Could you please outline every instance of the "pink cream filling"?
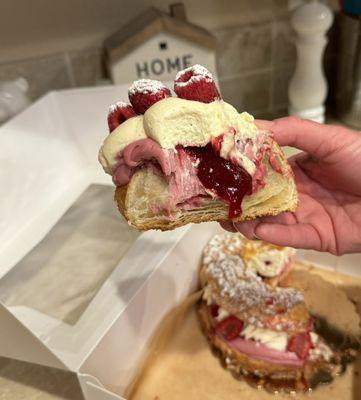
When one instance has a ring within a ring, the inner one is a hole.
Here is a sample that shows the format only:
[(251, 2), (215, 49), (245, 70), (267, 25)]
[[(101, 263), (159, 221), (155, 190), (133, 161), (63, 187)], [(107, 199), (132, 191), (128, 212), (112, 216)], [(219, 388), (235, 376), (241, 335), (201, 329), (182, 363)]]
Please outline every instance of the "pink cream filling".
[[(198, 178), (196, 169), (193, 165), (193, 159), (181, 148), (176, 151), (162, 149), (159, 144), (149, 138), (136, 141), (128, 145), (120, 154), (118, 158), (119, 160), (113, 174), (113, 182), (118, 186), (124, 186), (129, 182), (134, 172), (140, 167), (145, 165), (149, 168), (152, 168), (154, 172), (162, 175), (167, 179), (169, 187), (169, 198), (166, 207), (166, 212), (171, 213), (178, 203), (186, 206), (199, 205), (205, 197), (209, 197)], [(164, 210), (164, 205), (152, 205), (153, 211)]]
[(173, 172), (174, 166), (171, 162), (171, 156), (170, 152), (161, 148), (158, 143), (148, 138), (146, 139), (141, 139), (131, 143), (125, 147), (118, 157), (118, 162), (113, 173), (113, 182), (118, 186), (124, 186), (130, 181), (131, 177), (136, 170), (136, 169), (147, 161), (152, 160), (156, 161), (165, 176), (169, 176)]
[(238, 351), (254, 358), (274, 363), (285, 365), (291, 365), (299, 367), (303, 365), (304, 361), (298, 358), (296, 354), (292, 352), (287, 351), (283, 352), (272, 349), (258, 342), (250, 340), (246, 340), (241, 338), (238, 338), (227, 342), (231, 347)]
[[(269, 162), (272, 168), (278, 173), (282, 173), (282, 169), (279, 163), (272, 152), (270, 142), (266, 139), (270, 135), (267, 133), (263, 133), (258, 136), (254, 144), (251, 139), (247, 139), (245, 143), (240, 150), (241, 150), (244, 155), (255, 163), (256, 167), (255, 172), (252, 177), (252, 191), (255, 192), (265, 186), (265, 182), (264, 178), (266, 173), (266, 167), (261, 163), (266, 153), (269, 157)], [(255, 152), (254, 146), (258, 150)]]
[[(153, 205), (154, 211), (162, 210), (166, 209), (169, 214), (174, 210), (177, 205), (181, 204), (186, 207), (201, 204), (205, 198), (210, 196), (207, 192), (197, 176), (197, 169), (191, 156), (180, 147), (176, 151), (163, 149), (157, 142), (149, 138), (138, 140), (126, 146), (123, 151), (118, 154), (118, 162), (113, 172), (113, 181), (116, 186), (123, 186), (129, 183), (132, 176), (136, 170), (143, 166), (150, 168), (156, 173), (162, 175), (167, 179), (169, 187), (169, 201), (167, 205)], [(260, 136), (255, 144), (258, 151), (255, 153), (252, 141), (247, 141), (243, 149), (244, 154), (250, 159), (254, 161), (257, 167), (252, 179), (252, 191), (254, 192), (264, 187), (265, 166), (262, 163), (263, 156), (267, 151), (270, 155), (270, 163), (274, 170), (281, 172), (279, 165), (271, 153), (269, 144)], [(222, 138), (223, 134), (218, 137)]]

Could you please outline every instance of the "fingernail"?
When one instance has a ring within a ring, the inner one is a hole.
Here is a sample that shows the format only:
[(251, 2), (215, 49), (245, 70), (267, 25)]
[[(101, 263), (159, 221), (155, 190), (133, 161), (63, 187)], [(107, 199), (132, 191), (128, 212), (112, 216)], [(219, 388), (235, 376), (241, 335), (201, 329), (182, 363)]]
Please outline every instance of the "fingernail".
[(253, 233), (255, 241), (256, 240), (261, 240), (257, 235), (256, 233), (257, 229), (261, 222), (260, 221), (255, 225)]
[(238, 232), (239, 232), (237, 226), (238, 225), (234, 222), (231, 222), (235, 231)]

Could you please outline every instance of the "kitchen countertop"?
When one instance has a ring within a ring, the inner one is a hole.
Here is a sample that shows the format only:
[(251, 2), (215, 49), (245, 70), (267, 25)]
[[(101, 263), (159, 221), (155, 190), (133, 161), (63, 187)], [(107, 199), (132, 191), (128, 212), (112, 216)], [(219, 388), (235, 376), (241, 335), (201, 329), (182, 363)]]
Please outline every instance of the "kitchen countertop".
[(72, 373), (64, 371), (46, 367), (4, 358), (0, 356), (0, 400), (55, 400), (59, 399), (74, 400), (84, 400), (81, 391), (76, 375)]

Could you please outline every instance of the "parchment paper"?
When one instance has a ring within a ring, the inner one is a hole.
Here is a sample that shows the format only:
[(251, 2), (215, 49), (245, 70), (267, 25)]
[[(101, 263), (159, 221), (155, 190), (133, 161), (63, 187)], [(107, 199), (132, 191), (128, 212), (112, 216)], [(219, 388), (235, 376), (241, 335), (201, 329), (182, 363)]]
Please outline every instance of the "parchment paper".
[(0, 300), (8, 306), (19, 305), (25, 305), (36, 309), (70, 324), (74, 324), (82, 314), (89, 303), (125, 253), (138, 236), (139, 232), (130, 227), (118, 211), (113, 199), (114, 193), (114, 187), (102, 185), (91, 185), (64, 215), (43, 240), (8, 273), (0, 282)]
[[(288, 399), (337, 400), (361, 400), (361, 358), (359, 357), (354, 364), (349, 366), (347, 372), (329, 385), (319, 387), (310, 394), (298, 394), (294, 396), (283, 394), (274, 395), (261, 390), (253, 389), (244, 382), (234, 379), (228, 371), (222, 368), (218, 359), (212, 353), (198, 323), (195, 305), (198, 296), (188, 299), (167, 318), (161, 325), (151, 346), (149, 357), (138, 377), (128, 389), (125, 397), (134, 400), (197, 400), (201, 399), (214, 400), (238, 400), (243, 399), (254, 400)], [(306, 289), (306, 301), (312, 305), (313, 310), (322, 314), (325, 310), (325, 299), (329, 299), (328, 316), (333, 322), (337, 322), (340, 311), (342, 309), (341, 323), (359, 332), (359, 316), (353, 303), (347, 299), (344, 293), (352, 294), (354, 300), (360, 308), (361, 302), (361, 279), (345, 277), (339, 274), (324, 271), (308, 267), (307, 277), (302, 271), (299, 282)], [(326, 282), (318, 276), (333, 282), (337, 282), (343, 292), (334, 285)]]

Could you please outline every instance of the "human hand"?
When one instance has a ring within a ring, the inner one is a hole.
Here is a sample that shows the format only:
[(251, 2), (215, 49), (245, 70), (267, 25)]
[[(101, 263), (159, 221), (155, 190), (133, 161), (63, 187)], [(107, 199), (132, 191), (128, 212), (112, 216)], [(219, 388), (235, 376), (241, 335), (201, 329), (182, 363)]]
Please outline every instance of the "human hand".
[(339, 126), (325, 125), (314, 122), (293, 117), (287, 117), (271, 121), (258, 121), (257, 125), (272, 132), (276, 141), (282, 146), (292, 146), (304, 151), (289, 160), (295, 175), (295, 179), (299, 195), (299, 207), (294, 213), (286, 212), (274, 217), (267, 217), (233, 224), (229, 221), (222, 223), (223, 227), (228, 230), (240, 232), (250, 239), (258, 238), (279, 245), (323, 251), (338, 254), (357, 252), (361, 251), (361, 133)]

